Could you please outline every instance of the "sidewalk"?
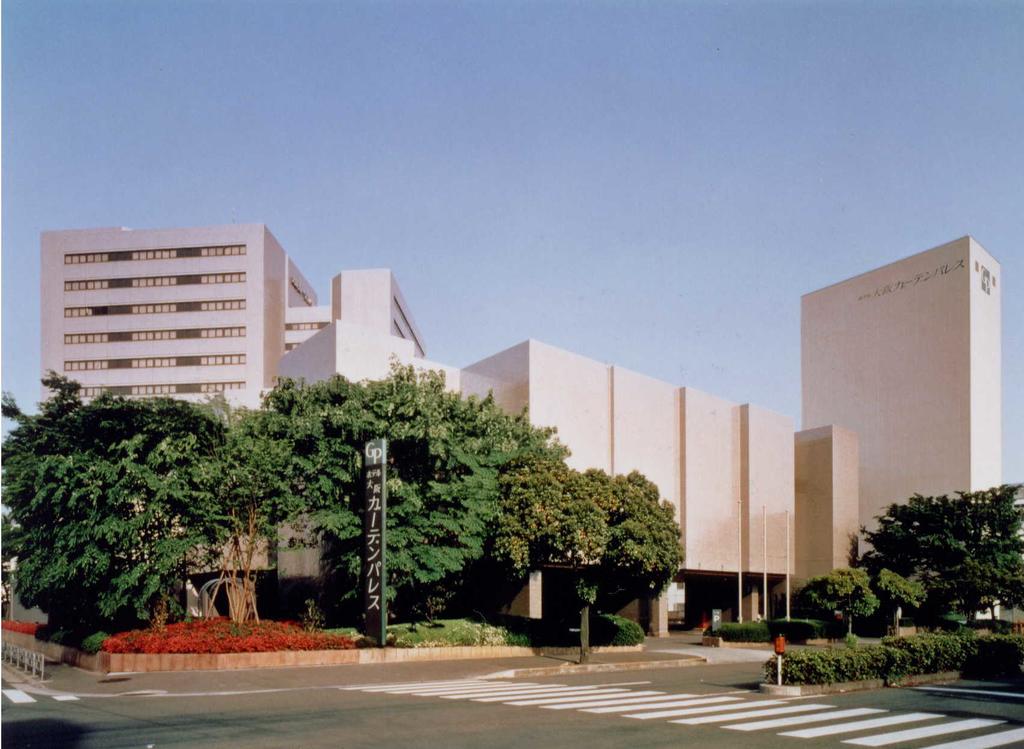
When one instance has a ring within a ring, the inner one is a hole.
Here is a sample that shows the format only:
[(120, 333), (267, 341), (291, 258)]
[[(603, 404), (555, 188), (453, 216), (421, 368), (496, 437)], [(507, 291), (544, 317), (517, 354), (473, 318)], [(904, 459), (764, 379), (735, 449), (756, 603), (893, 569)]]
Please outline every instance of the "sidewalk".
[[(5, 666), (3, 670), (4, 680), (11, 683), (19, 682), (25, 691), (44, 694), (63, 693), (84, 696), (144, 695), (156, 693), (185, 695), (200, 692), (223, 691), (227, 692), (326, 688), (383, 682), (476, 678), (495, 678), (495, 674), (527, 670), (534, 671), (530, 678), (558, 678), (576, 675), (575, 660), (566, 656), (535, 656), (526, 657), (381, 664), (175, 672), (121, 673), (100, 674), (61, 664), (47, 664), (46, 679), (42, 682), (30, 679), (20, 672)], [(668, 668), (699, 664), (712, 648), (695, 648), (674, 637), (648, 639), (642, 652), (594, 653), (588, 665), (626, 671), (650, 668)], [(515, 678), (518, 674), (513, 673), (503, 678)]]

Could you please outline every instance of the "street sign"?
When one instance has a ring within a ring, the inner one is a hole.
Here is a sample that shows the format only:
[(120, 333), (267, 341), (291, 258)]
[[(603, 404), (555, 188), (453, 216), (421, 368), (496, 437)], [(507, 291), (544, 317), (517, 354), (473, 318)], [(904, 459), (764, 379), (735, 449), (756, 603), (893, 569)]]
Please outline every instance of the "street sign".
[(365, 500), (364, 523), (364, 547), (363, 570), (364, 600), (364, 634), (377, 640), (379, 646), (383, 647), (386, 643), (387, 610), (386, 593), (387, 580), (386, 571), (386, 507), (387, 503), (386, 480), (387, 440), (377, 439), (366, 443), (364, 451)]
[(720, 628), (722, 621), (722, 609), (712, 609), (712, 622), (711, 624), (712, 632), (717, 632)]

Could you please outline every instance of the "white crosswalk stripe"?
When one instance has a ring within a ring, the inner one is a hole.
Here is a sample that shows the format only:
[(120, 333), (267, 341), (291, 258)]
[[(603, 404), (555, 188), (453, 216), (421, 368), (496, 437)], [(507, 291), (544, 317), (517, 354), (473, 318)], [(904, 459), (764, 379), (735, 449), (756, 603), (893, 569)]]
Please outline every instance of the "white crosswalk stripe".
[(630, 691), (623, 695), (596, 697), (577, 697), (560, 700), (545, 700), (534, 703), (545, 709), (556, 710), (579, 709), (589, 707), (605, 706), (627, 704), (634, 704), (652, 699), (658, 695), (666, 699), (677, 697), (679, 695), (667, 695), (663, 692), (655, 691)]
[(346, 687), (342, 689), (369, 692), (397, 692), (401, 690), (415, 691), (419, 689), (454, 687), (479, 685), (484, 686), (493, 685), (493, 682), (478, 680), (458, 680), (456, 681), (424, 682), (412, 682), (388, 684), (365, 685), (350, 687)]
[(750, 731), (780, 728), (795, 725), (802, 725), (808, 723), (843, 719), (887, 712), (886, 710), (871, 708), (855, 708), (853, 709), (841, 710), (825, 713), (817, 713), (813, 715), (805, 715), (739, 724), (723, 726), (723, 728), (740, 731)]
[[(681, 699), (659, 703), (662, 698), (655, 698), (640, 704), (633, 704), (583, 709), (581, 712), (600, 714), (628, 712), (649, 707), (655, 709), (671, 707), (690, 706), (704, 704), (729, 703), (738, 701), (742, 698), (727, 696), (717, 696), (717, 697)], [(681, 697), (684, 695), (675, 695), (672, 697)]]
[(922, 748), (924, 749), (989, 749), (995, 747), (1000, 747), (1019, 742), (1024, 742), (1024, 728), (1019, 728), (1006, 731), (1001, 731), (983, 736), (949, 742)]
[(1007, 699), (1024, 700), (1024, 693), (992, 690), (977, 689), (953, 687), (940, 687), (923, 686), (913, 688), (919, 691), (941, 692), (949, 696), (960, 694), (968, 696), (973, 695), (996, 696), (1002, 697)]
[(3, 696), (4, 695), (14, 703), (31, 703), (37, 701), (32, 697), (23, 691), (16, 689), (2, 689)]
[(745, 709), (752, 706), (763, 707), (785, 704), (782, 700), (761, 700), (754, 702), (745, 702), (741, 704), (719, 705), (686, 708), (675, 710), (660, 710), (653, 712), (646, 712), (629, 714), (624, 717), (642, 720), (647, 720), (661, 718), (672, 718), (723, 711), (733, 711)]
[(57, 701), (78, 701), (80, 698), (74, 695), (62, 694), (60, 695), (54, 695), (53, 699)]
[(760, 709), (723, 715), (707, 715), (695, 718), (691, 718), (669, 721), (673, 723), (687, 725), (696, 725), (734, 720), (738, 719), (767, 717), (775, 715), (789, 714), (801, 712), (809, 712), (835, 707), (831, 705), (802, 703), (801, 704), (769, 709)]
[(415, 694), (423, 696), (455, 694), (477, 691), (489, 691), (505, 689), (514, 689), (518, 687), (542, 686), (532, 682), (515, 685), (485, 683), (456, 686), (440, 686), (426, 685), (418, 687), (402, 687), (391, 689), (363, 690), (394, 694)]
[(781, 733), (778, 735), (801, 738), (816, 738), (822, 736), (834, 735), (867, 730), (875, 728), (946, 717), (942, 715), (934, 713), (914, 712), (900, 715), (895, 715), (878, 718), (841, 724)]
[(517, 699), (513, 701), (504, 702), (504, 704), (515, 706), (534, 706), (546, 702), (556, 702), (565, 699), (598, 699), (603, 696), (610, 697), (621, 697), (632, 693), (630, 690), (618, 688), (613, 688), (609, 689), (594, 689), (572, 693), (556, 695), (531, 695), (529, 699)]
[[(476, 697), (472, 701), (483, 702), (508, 702), (510, 705), (512, 700), (520, 699), (565, 696), (583, 695), (590, 694), (601, 694), (611, 690), (602, 690), (597, 687), (568, 687), (562, 686), (529, 693), (530, 694), (506, 695), (502, 695), (486, 697)], [(629, 691), (627, 690), (616, 690), (619, 691)]]
[(952, 733), (967, 731), (1001, 724), (1006, 722), (1001, 720), (981, 719), (968, 719), (943, 724), (917, 728), (854, 739), (846, 740), (842, 743), (869, 747), (885, 746), (906, 741), (912, 741)]

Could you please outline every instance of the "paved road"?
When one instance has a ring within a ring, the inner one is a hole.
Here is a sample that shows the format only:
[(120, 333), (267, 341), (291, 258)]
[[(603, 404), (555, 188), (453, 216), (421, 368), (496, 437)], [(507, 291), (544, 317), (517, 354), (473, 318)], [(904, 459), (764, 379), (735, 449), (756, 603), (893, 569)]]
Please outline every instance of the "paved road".
[(494, 661), (371, 667), (354, 667), (181, 674), (115, 675), (105, 678), (59, 666), (42, 686), (5, 669), (1, 736), (5, 747), (394, 747), (588, 747), (792, 747), (797, 748), (881, 746), (903, 749), (982, 749), (986, 747), (1024, 747), (1024, 681), (964, 682), (927, 689), (882, 690), (816, 698), (778, 699), (755, 692), (760, 664), (736, 663), (673, 669), (528, 679), (481, 678), (496, 671)]

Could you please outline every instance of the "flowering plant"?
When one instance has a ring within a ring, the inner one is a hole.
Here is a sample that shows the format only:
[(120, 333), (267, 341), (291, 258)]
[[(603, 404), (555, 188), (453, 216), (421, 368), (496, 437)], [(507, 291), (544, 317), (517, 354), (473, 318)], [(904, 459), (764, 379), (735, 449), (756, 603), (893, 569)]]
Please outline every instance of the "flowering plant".
[(267, 621), (243, 623), (234, 623), (225, 618), (189, 621), (166, 625), (163, 631), (144, 629), (119, 633), (107, 638), (101, 648), (107, 653), (187, 654), (212, 654), (298, 650), (352, 649), (356, 647), (354, 640), (348, 636), (317, 632), (308, 632), (296, 623)]

